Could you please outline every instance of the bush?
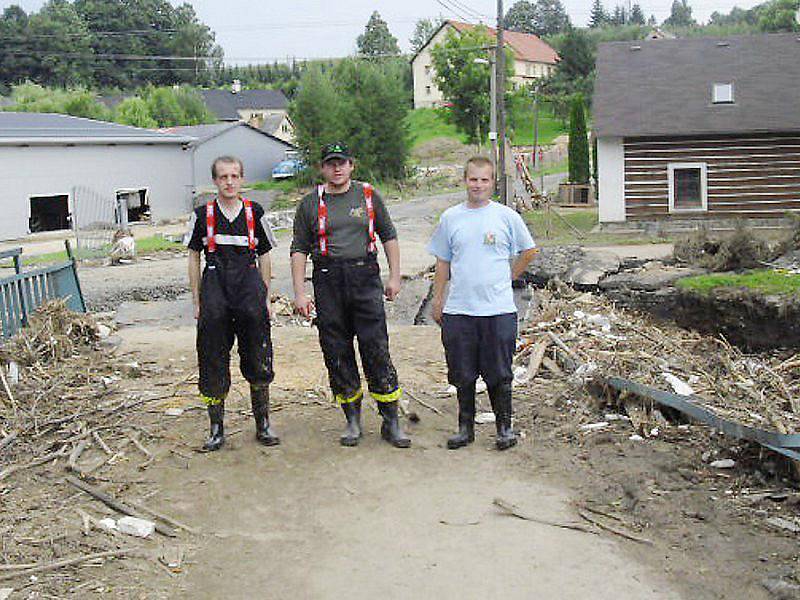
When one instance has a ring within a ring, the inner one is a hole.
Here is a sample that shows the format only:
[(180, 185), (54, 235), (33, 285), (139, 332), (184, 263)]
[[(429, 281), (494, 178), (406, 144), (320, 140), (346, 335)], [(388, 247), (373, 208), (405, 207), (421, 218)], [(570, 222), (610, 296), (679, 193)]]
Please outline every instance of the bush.
[(764, 266), (762, 264), (773, 257), (767, 242), (756, 237), (743, 221), (738, 221), (732, 235), (721, 241), (716, 241), (710, 238), (705, 228), (700, 229), (687, 238), (676, 243), (674, 248), (673, 255), (678, 260), (699, 266), (715, 272), (740, 271)]

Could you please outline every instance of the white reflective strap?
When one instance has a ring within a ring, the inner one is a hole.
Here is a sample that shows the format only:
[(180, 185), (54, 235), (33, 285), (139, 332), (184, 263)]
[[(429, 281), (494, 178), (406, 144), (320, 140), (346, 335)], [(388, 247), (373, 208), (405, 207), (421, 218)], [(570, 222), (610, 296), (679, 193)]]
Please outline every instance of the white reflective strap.
[(187, 226), (187, 230), (184, 235), (183, 242), (184, 246), (188, 246), (193, 236), (194, 230), (196, 226), (197, 218), (196, 213), (192, 212)]
[[(249, 247), (249, 240), (248, 236), (242, 236), (221, 234), (217, 233), (215, 236), (216, 243), (218, 246), (225, 245), (230, 246), (245, 247)], [(257, 237), (256, 239), (256, 245), (258, 242)]]
[(268, 241), (272, 249), (276, 248), (278, 244), (270, 225), (267, 216), (265, 212), (260, 219), (261, 225), (265, 232)]

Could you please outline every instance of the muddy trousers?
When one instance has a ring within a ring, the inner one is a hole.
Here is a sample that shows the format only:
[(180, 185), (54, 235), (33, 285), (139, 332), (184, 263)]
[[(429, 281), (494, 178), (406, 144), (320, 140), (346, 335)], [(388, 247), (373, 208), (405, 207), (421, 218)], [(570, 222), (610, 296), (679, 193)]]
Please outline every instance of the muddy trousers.
[(218, 404), (224, 400), (230, 388), (230, 355), (234, 340), (237, 340), (242, 375), (254, 387), (268, 386), (274, 378), (272, 349), (266, 287), (255, 264), (225, 265), (211, 260), (203, 273), (200, 292), (200, 312), (197, 329), (197, 348), (199, 371), (199, 391), (208, 404)]
[(329, 376), (330, 386), (339, 404), (353, 403), (362, 398), (361, 383), (353, 344), (354, 336), (358, 341), (358, 348), (370, 394), (379, 402), (394, 402), (402, 395), (398, 385), (397, 374), (390, 357), (386, 321), (383, 300), (383, 289), (377, 260), (373, 257), (366, 259), (353, 260), (335, 259), (315, 259), (312, 278), (313, 282), (320, 344)]

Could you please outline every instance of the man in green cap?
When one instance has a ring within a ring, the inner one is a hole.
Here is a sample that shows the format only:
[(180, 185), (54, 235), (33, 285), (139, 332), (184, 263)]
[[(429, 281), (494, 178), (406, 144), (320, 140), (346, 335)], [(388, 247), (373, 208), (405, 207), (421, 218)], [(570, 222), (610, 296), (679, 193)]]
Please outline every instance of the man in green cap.
[[(382, 199), (370, 184), (353, 181), (354, 160), (348, 148), (343, 142), (324, 146), (321, 156), (321, 172), (325, 182), (302, 200), (295, 214), (293, 240), (290, 248), (295, 307), (300, 314), (309, 318), (315, 309), (320, 342), (332, 390), (346, 417), (347, 427), (339, 442), (345, 446), (357, 446), (362, 435), (361, 406), (363, 394), (353, 343), (354, 337), (358, 339), (358, 347), (370, 394), (376, 401), (383, 420), (381, 431), (383, 439), (400, 449), (411, 446), (398, 421), (398, 401), (402, 393), (389, 352), (388, 337), (383, 300), (394, 301), (401, 287), (399, 246), (396, 231)], [(386, 286), (382, 284), (377, 257), (378, 237), (383, 245), (390, 271)], [(313, 263), (314, 300), (307, 295), (305, 287), (306, 261), (310, 255)]]

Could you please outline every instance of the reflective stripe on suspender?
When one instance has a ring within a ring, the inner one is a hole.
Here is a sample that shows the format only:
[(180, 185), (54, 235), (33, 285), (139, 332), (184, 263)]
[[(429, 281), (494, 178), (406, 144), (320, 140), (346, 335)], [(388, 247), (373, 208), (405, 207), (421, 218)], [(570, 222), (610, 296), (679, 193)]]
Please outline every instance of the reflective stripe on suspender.
[[(318, 195), (318, 236), (320, 252), (322, 256), (328, 256), (328, 248), (329, 248), (327, 231), (328, 217), (328, 209), (324, 199), (324, 185), (319, 185), (317, 189)], [(363, 185), (368, 221), (368, 230), (369, 240), (367, 248), (369, 253), (373, 253), (377, 252), (377, 248), (375, 228), (375, 215), (373, 199), (373, 188), (369, 183), (364, 183)]]
[[(207, 248), (209, 253), (215, 252), (217, 248), (216, 231), (216, 217), (215, 202), (207, 202), (206, 210)], [(256, 250), (255, 224), (254, 213), (251, 202), (246, 199), (242, 199), (245, 214), (247, 230), (248, 248), (252, 251)]]

